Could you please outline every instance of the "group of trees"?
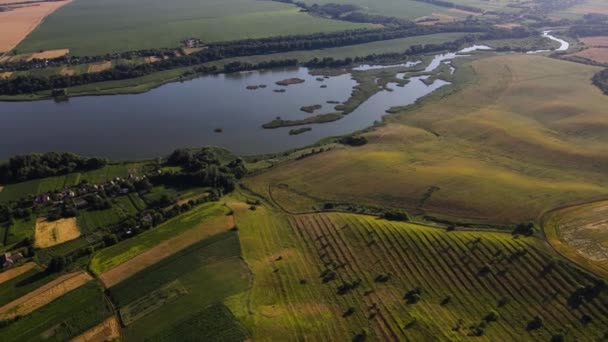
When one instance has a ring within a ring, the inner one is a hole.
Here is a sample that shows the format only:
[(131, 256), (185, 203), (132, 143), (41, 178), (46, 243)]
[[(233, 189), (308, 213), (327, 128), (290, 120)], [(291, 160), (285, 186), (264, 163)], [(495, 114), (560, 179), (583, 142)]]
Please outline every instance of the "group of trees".
[(604, 69), (593, 76), (592, 80), (593, 84), (597, 86), (599, 88), (604, 92), (604, 94), (608, 95), (608, 69)]
[(107, 164), (107, 160), (95, 157), (91, 158), (82, 157), (71, 153), (64, 153), (50, 152), (43, 154), (36, 154), (18, 155), (11, 158), (6, 162), (0, 165), (0, 183), (11, 183), (24, 181), (32, 179), (61, 175), (73, 172), (93, 170), (103, 167)]
[(213, 148), (204, 148), (198, 150), (180, 149), (176, 150), (168, 157), (167, 164), (171, 166), (177, 166), (181, 167), (181, 171), (172, 173), (164, 173), (153, 177), (152, 181), (156, 183), (171, 185), (212, 187), (224, 193), (230, 192), (234, 190), (236, 184), (236, 180), (241, 178), (246, 174), (247, 170), (242, 159), (236, 158), (228, 162), (222, 161)]

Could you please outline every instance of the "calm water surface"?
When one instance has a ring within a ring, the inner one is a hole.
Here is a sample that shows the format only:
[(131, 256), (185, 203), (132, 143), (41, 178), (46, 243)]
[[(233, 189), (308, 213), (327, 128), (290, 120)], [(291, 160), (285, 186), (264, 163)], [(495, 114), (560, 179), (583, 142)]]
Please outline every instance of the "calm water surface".
[[(322, 104), (323, 108), (316, 113), (333, 112), (333, 106), (326, 101), (346, 101), (356, 83), (349, 74), (319, 80), (304, 68), (201, 77), (187, 82), (168, 84), (143, 94), (81, 97), (71, 98), (68, 102), (56, 103), (52, 100), (32, 102), (0, 103), (0, 119), (2, 123), (0, 138), (0, 160), (19, 153), (54, 151), (68, 151), (88, 155), (98, 155), (116, 159), (147, 158), (166, 154), (178, 147), (213, 145), (223, 146), (239, 154), (252, 154), (278, 152), (311, 144), (327, 136), (346, 134), (369, 126), (385, 114), (385, 110), (393, 106), (406, 105), (448, 83), (440, 80), (428, 86), (415, 77), (404, 87), (394, 87), (394, 92), (382, 91), (368, 100), (355, 111), (341, 120), (328, 124), (309, 125), (314, 130), (297, 136), (289, 136), (288, 131), (292, 128), (264, 129), (260, 126), (278, 116), (284, 119), (300, 119), (311, 115), (300, 110), (301, 106)], [(291, 77), (298, 77), (307, 80), (301, 84), (285, 87), (277, 86), (274, 82)], [(247, 91), (246, 86), (266, 84), (267, 88)], [(286, 93), (276, 93), (274, 89), (286, 89)], [(223, 133), (212, 132), (217, 128), (223, 128)]]

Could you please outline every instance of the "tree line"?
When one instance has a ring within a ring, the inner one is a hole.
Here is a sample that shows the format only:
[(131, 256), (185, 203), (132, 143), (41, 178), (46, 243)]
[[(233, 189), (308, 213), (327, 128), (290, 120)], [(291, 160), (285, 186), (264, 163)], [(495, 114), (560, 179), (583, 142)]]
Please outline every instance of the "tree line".
[[(414, 36), (450, 32), (460, 32), (481, 33), (480, 39), (520, 38), (529, 36), (538, 32), (522, 28), (507, 30), (493, 27), (489, 27), (476, 23), (459, 22), (444, 25), (424, 26), (418, 26), (406, 28), (398, 27), (379, 29), (365, 29), (328, 33), (324, 33), (255, 39), (216, 43), (196, 53), (163, 60), (157, 62), (134, 65), (118, 65), (110, 69), (96, 73), (88, 73), (76, 75), (54, 75), (49, 77), (32, 75), (21, 75), (13, 78), (0, 81), (0, 95), (18, 95), (65, 88), (99, 82), (129, 79), (145, 76), (155, 72), (184, 67), (199, 65), (195, 70), (199, 73), (212, 73), (217, 71), (216, 66), (201, 66), (201, 64), (222, 59), (303, 50), (312, 50), (358, 44)], [(259, 63), (257, 67), (270, 67), (274, 64), (288, 63), (297, 64), (292, 61)], [(229, 63), (225, 66), (229, 72), (244, 70), (238, 65)], [(446, 45), (440, 45), (434, 48), (429, 45), (426, 49), (430, 51)], [(249, 70), (254, 67), (249, 65)]]
[(605, 95), (608, 95), (608, 69), (604, 69), (593, 76), (592, 80), (593, 84), (602, 90)]
[(74, 172), (86, 171), (93, 170), (104, 167), (107, 163), (106, 159), (94, 157), (91, 158), (83, 157), (70, 153), (64, 153), (51, 152), (43, 154), (34, 154), (18, 155), (11, 158), (7, 162), (0, 164), (0, 182), (5, 184), (25, 181), (33, 179), (62, 175)]

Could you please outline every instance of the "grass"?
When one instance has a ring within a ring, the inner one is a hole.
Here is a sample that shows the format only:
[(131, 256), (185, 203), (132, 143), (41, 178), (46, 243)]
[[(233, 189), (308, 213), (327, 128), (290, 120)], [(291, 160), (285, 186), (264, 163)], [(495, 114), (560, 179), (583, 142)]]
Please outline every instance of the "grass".
[(158, 226), (141, 234), (105, 249), (95, 254), (92, 259), (90, 265), (90, 269), (96, 274), (100, 274), (142, 253), (152, 247), (170, 238), (199, 225), (211, 218), (228, 213), (227, 209), (216, 203), (205, 203)]
[[(226, 304), (251, 332), (254, 340), (322, 340), (349, 340), (365, 331), (369, 340), (466, 340), (489, 312), (497, 311), (499, 319), (486, 325), (482, 340), (547, 340), (567, 328), (570, 339), (602, 337), (607, 316), (602, 304), (608, 297), (606, 293), (575, 308), (569, 299), (578, 284), (593, 284), (595, 280), (559, 258), (540, 239), (516, 237), (505, 233), (470, 231), (447, 231), (415, 224), (392, 222), (368, 216), (336, 213), (286, 216), (261, 205), (256, 211), (249, 211), (245, 205), (233, 205), (237, 218), (244, 257), (256, 276), (249, 294), (231, 298)], [(544, 326), (537, 330), (526, 330), (527, 323), (537, 314), (544, 318)], [(586, 326), (579, 321), (584, 314), (594, 318)], [(410, 294), (418, 288), (419, 298)]]
[[(455, 86), (445, 87), (414, 105), (400, 110), (384, 120), (386, 124), (366, 133), (369, 143), (363, 147), (334, 149), (301, 160), (286, 163), (245, 181), (250, 188), (275, 200), (287, 209), (302, 212), (310, 211), (312, 206), (319, 208), (327, 201), (354, 203), (378, 207), (398, 207), (423, 215), (427, 213), (470, 221), (513, 223), (536, 220), (543, 211), (568, 203), (606, 196), (608, 188), (604, 175), (608, 168), (608, 156), (606, 149), (608, 120), (603, 114), (608, 101), (589, 81), (598, 68), (538, 56), (522, 55), (509, 55), (474, 59), (459, 58), (454, 61), (457, 70), (454, 76)], [(439, 188), (430, 198), (424, 198), (431, 186)]]
[[(51, 15), (16, 48), (21, 53), (52, 49), (55, 46), (68, 47), (73, 55), (98, 55), (114, 52), (158, 48), (167, 48), (178, 47), (182, 40), (195, 36), (207, 42), (282, 35), (335, 31), (366, 27), (370, 25), (330, 20), (314, 17), (300, 12), (296, 6), (266, 1), (230, 0), (213, 0), (202, 3), (194, 0), (181, 0), (170, 6), (159, 0), (145, 2), (138, 0), (100, 2), (93, 0), (80, 0), (67, 5)], [(282, 27), (279, 32), (275, 27)]]
[(28, 220), (20, 219), (15, 220), (13, 225), (9, 226), (5, 224), (4, 236), (2, 236), (4, 244), (4, 246), (12, 246), (23, 241), (24, 239), (33, 237), (35, 230), (35, 219), (32, 218)]
[(370, 14), (398, 17), (413, 20), (418, 18), (435, 14), (439, 14), (456, 18), (456, 19), (465, 18), (466, 14), (450, 11), (446, 8), (412, 0), (395, 1), (387, 0), (305, 0), (304, 2), (309, 5), (316, 3), (321, 4), (331, 3), (348, 4), (356, 5), (363, 9), (363, 11)]
[(61, 176), (50, 177), (12, 184), (6, 185), (0, 193), (0, 203), (11, 201), (15, 201), (29, 195), (38, 195), (76, 185), (85, 180), (92, 184), (98, 184), (117, 177), (125, 177), (131, 172), (136, 172), (141, 165), (137, 162), (132, 164), (112, 164), (97, 170), (80, 173), (73, 173)]
[(109, 289), (110, 295), (119, 308), (124, 322), (126, 317), (128, 327), (126, 335), (129, 340), (160, 339), (172, 340), (185, 334), (214, 334), (217, 328), (209, 321), (212, 312), (218, 315), (215, 325), (231, 328), (226, 332), (230, 337), (242, 331), (228, 312), (208, 306), (220, 304), (224, 298), (244, 291), (249, 285), (249, 272), (240, 258), (240, 247), (237, 232), (226, 232), (204, 240), (181, 251), (136, 274), (124, 281)]
[(94, 281), (88, 283), (64, 295), (52, 302), (8, 325), (0, 330), (0, 340), (5, 341), (39, 341), (43, 340), (58, 341), (64, 341), (76, 336), (99, 323), (111, 315), (112, 313), (105, 300), (101, 289)]

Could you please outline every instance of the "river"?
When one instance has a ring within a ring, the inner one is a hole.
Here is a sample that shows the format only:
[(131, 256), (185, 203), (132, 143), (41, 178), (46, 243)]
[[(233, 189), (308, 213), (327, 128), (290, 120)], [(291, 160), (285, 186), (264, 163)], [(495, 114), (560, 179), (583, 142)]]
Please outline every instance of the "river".
[[(290, 120), (301, 119), (311, 115), (300, 110), (301, 106), (320, 104), (324, 107), (314, 114), (334, 112), (334, 105), (327, 101), (347, 101), (356, 83), (349, 74), (324, 78), (310, 75), (307, 68), (288, 69), (205, 76), (179, 83), (170, 83), (142, 94), (76, 97), (60, 103), (49, 100), (30, 102), (0, 102), (0, 119), (2, 123), (0, 138), (0, 161), (16, 154), (52, 151), (68, 151), (80, 154), (102, 156), (114, 159), (139, 159), (166, 155), (176, 148), (210, 145), (221, 146), (241, 155), (279, 152), (308, 145), (328, 136), (343, 135), (368, 127), (385, 115), (390, 107), (407, 105), (449, 83), (442, 80), (435, 80), (430, 86), (423, 82), (424, 77), (411, 77), (409, 83), (402, 87), (388, 84), (392, 91), (380, 91), (342, 119), (331, 123), (308, 125), (313, 130), (299, 135), (289, 135), (290, 127), (267, 130), (260, 126), (278, 117)], [(455, 53), (437, 55), (427, 67), (427, 71), (434, 70), (441, 64), (471, 51), (490, 48), (481, 46), (475, 46)], [(284, 87), (276, 85), (277, 81), (295, 77), (303, 79), (304, 83)], [(366, 65), (355, 69), (372, 70), (383, 66)], [(246, 89), (248, 85), (267, 85), (255, 90)], [(398, 66), (411, 67), (420, 62), (409, 62)], [(284, 93), (274, 92), (278, 89), (286, 89)]]

